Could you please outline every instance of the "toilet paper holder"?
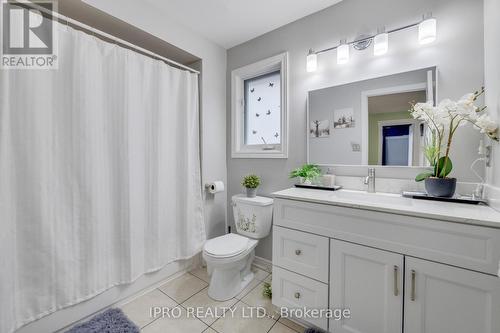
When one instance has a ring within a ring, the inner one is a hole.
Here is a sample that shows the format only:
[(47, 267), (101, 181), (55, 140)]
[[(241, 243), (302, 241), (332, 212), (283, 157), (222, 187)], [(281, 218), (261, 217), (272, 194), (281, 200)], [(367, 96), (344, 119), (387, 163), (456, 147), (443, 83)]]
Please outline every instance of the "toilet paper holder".
[(204, 185), (206, 190), (210, 193), (213, 194), (219, 193), (224, 191), (225, 187), (223, 182), (221, 181), (213, 181), (215, 182), (207, 183)]

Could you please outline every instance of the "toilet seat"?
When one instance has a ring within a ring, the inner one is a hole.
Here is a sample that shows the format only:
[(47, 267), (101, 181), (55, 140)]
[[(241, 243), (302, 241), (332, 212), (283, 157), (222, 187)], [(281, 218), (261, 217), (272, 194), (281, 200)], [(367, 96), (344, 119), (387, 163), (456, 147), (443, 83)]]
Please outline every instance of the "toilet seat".
[(236, 234), (230, 233), (207, 241), (204, 246), (204, 252), (208, 255), (212, 257), (219, 258), (226, 258), (233, 257), (237, 256), (248, 249), (249, 242), (249, 238)]

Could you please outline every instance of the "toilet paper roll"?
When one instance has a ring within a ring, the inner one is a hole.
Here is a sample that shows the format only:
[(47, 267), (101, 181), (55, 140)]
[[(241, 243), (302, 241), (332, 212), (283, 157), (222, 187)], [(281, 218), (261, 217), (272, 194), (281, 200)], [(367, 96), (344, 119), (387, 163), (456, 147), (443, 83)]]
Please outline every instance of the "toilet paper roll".
[(224, 183), (221, 181), (215, 181), (207, 185), (209, 193), (214, 194), (225, 191), (224, 190)]

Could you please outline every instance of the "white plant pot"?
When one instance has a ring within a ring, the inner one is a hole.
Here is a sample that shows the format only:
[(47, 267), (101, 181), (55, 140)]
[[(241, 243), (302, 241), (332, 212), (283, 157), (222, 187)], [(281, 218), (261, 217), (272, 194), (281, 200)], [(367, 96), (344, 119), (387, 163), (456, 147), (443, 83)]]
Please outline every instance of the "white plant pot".
[(256, 197), (257, 191), (257, 189), (255, 188), (246, 188), (246, 191), (247, 197), (254, 198), (252, 197)]
[(303, 177), (300, 177), (300, 184), (305, 185), (312, 185), (312, 183), (310, 179), (307, 179)]

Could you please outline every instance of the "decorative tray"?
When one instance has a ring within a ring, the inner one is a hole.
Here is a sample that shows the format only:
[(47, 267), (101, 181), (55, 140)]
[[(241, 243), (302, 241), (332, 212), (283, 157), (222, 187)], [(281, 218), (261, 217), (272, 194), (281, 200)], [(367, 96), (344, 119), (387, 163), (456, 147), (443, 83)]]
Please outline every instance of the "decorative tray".
[(487, 204), (486, 200), (480, 199), (475, 199), (471, 197), (465, 196), (457, 196), (448, 198), (444, 197), (436, 197), (430, 196), (424, 192), (417, 192), (405, 191), (407, 192), (402, 192), (402, 196), (405, 197), (416, 199), (428, 200), (439, 201), (459, 203), (472, 204)]
[(311, 185), (299, 184), (295, 184), (295, 187), (300, 188), (315, 189), (320, 190), (324, 190), (333, 191), (340, 190), (342, 187), (343, 186), (335, 185), (333, 187), (318, 185)]

